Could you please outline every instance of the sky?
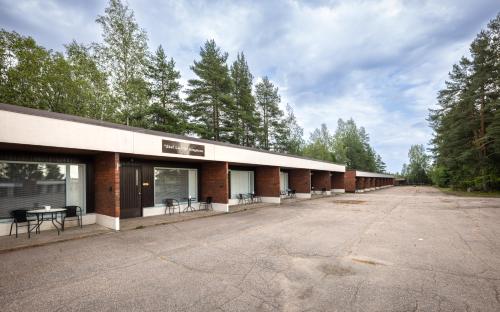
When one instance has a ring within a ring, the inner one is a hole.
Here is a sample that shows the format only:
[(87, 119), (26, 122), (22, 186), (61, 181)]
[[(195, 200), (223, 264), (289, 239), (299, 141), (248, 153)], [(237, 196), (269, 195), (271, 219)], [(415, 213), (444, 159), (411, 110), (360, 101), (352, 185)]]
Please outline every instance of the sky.
[[(194, 76), (189, 67), (199, 58), (200, 47), (208, 39), (214, 39), (221, 48), (229, 53), (229, 62), (234, 61), (239, 50), (244, 52), (256, 81), (266, 75), (279, 88), (283, 107), (288, 103), (292, 106), (307, 139), (314, 129), (325, 123), (332, 132), (336, 129), (338, 118), (347, 119), (352, 118), (369, 133), (371, 144), (386, 163), (388, 172), (400, 172), (403, 163), (407, 162), (407, 151), (412, 144), (423, 144), (427, 146), (433, 134), (426, 120), (429, 108), (435, 107), (437, 92), (443, 87), (451, 66), (468, 53), (469, 46), (476, 35), (500, 10), (499, 0), (480, 0), (400, 1), (396, 0), (366, 1), (289, 1), (212, 1), (128, 0), (129, 7), (134, 11), (137, 22), (147, 32), (149, 48), (153, 51), (161, 44), (168, 55), (174, 58), (181, 73), (183, 83)], [(95, 22), (97, 16), (103, 13), (108, 1), (100, 0), (75, 1), (71, 0), (0, 0), (0, 27), (33, 37), (39, 44), (56, 51), (63, 51), (64, 45), (74, 40), (83, 43), (100, 42), (101, 30)]]

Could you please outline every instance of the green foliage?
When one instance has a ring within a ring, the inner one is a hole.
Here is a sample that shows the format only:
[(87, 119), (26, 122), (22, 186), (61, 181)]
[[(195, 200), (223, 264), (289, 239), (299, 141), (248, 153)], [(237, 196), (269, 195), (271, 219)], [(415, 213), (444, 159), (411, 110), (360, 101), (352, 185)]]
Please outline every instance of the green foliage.
[(305, 143), (303, 136), (304, 132), (302, 127), (299, 124), (297, 120), (292, 107), (288, 103), (286, 106), (286, 114), (284, 118), (280, 123), (277, 130), (276, 139), (275, 150), (280, 152), (293, 154), (296, 155), (302, 155)]
[[(409, 150), (408, 155), (409, 161), (408, 165), (404, 163), (401, 174), (411, 184), (428, 184), (431, 180), (429, 176), (431, 170), (430, 165), (430, 157), (426, 154), (425, 149), (423, 145), (412, 145)], [(439, 171), (439, 168), (436, 168), (437, 171), (430, 174), (436, 179), (442, 181), (445, 177), (443, 172)]]
[(306, 156), (317, 159), (328, 161), (334, 161), (333, 142), (334, 138), (330, 133), (328, 129), (326, 124), (322, 124), (320, 128), (314, 130), (310, 135), (309, 143), (305, 146), (303, 154)]
[(500, 175), (500, 122), (499, 117), (500, 99), (500, 31), (500, 14), (488, 24), (487, 29), (480, 32), (472, 43), (470, 49), (470, 59), (463, 57), (458, 64), (454, 65), (444, 89), (439, 92), (438, 99), (438, 108), (430, 111), (429, 120), (434, 132), (434, 137), (432, 141), (436, 167), (440, 169), (438, 176), (447, 177), (440, 180), (441, 185), (462, 189), (471, 188), (483, 190), (500, 189), (499, 179)]
[(280, 109), (279, 106), (281, 99), (278, 92), (278, 89), (267, 77), (263, 77), (261, 82), (257, 83), (256, 88), (255, 95), (257, 106), (261, 119), (259, 143), (259, 147), (266, 150), (280, 150), (276, 148), (277, 142), (277, 136), (284, 126), (282, 121), (283, 113)]
[(111, 88), (115, 99), (119, 105), (122, 121), (129, 125), (143, 127), (147, 126), (146, 121), (146, 117), (148, 109), (148, 87), (145, 76), (146, 72), (148, 47), (146, 31), (140, 29), (135, 19), (133, 11), (119, 0), (110, 0), (108, 6), (105, 10), (105, 14), (97, 17), (96, 22), (102, 27), (103, 44), (93, 44), (96, 52), (100, 59), (100, 63), (105, 72), (109, 74)]
[(14, 32), (8, 32), (1, 29), (0, 34), (0, 101), (6, 103), (14, 103), (18, 105), (57, 112), (113, 121), (114, 117), (112, 103), (106, 81), (106, 75), (98, 69), (97, 63), (90, 55), (87, 48), (74, 42), (66, 46), (66, 57), (61, 53), (55, 53), (37, 45), (31, 37), (24, 37)]
[(187, 106), (181, 98), (180, 93), (182, 87), (179, 81), (180, 77), (180, 72), (175, 69), (175, 62), (172, 58), (168, 59), (161, 45), (150, 58), (148, 66), (147, 74), (149, 85), (149, 93), (151, 104), (149, 109), (147, 126), (152, 129), (171, 133), (184, 134), (187, 130)]
[(350, 119), (346, 121), (339, 119), (336, 131), (333, 140), (333, 152), (335, 156), (335, 161), (346, 164), (347, 168), (362, 170), (373, 172), (385, 172), (385, 164), (380, 157), (369, 144), (369, 137), (364, 128), (359, 126), (359, 129), (353, 119)]
[(252, 85), (253, 77), (250, 71), (243, 52), (237, 54), (237, 59), (233, 63), (230, 69), (232, 84), (232, 96), (234, 100), (234, 105), (231, 114), (231, 131), (230, 142), (244, 146), (255, 147), (258, 141), (259, 135), (260, 116), (257, 111), (254, 97), (252, 93)]
[(42, 47), (38, 46), (34, 40), (30, 37), (24, 37), (15, 32), (8, 32), (2, 29), (0, 32), (1, 71), (0, 69), (0, 101), (7, 103), (15, 103), (19, 105), (35, 108), (44, 109), (48, 109), (48, 99), (44, 96), (50, 93), (50, 89), (48, 75), (49, 68), (54, 68), (48, 65), (52, 62), (52, 53)]
[(96, 59), (92, 54), (90, 48), (74, 41), (66, 46), (67, 61), (72, 67), (72, 78), (75, 83), (76, 92), (79, 94), (72, 99), (77, 103), (81, 117), (82, 116), (100, 120), (117, 121), (118, 117), (116, 113), (116, 102), (110, 93), (109, 87), (107, 83), (107, 76), (104, 72), (100, 70)]
[[(345, 122), (340, 119), (336, 134), (331, 134), (325, 124), (313, 132), (307, 145), (303, 138), (303, 129), (299, 124), (291, 106), (287, 104), (284, 112), (280, 107), (281, 98), (278, 89), (266, 76), (254, 86), (253, 78), (244, 54), (240, 51), (229, 69), (227, 64), (228, 54), (222, 51), (213, 40), (208, 40), (200, 50), (200, 59), (190, 66), (197, 78), (189, 80), (186, 100), (181, 95), (180, 72), (176, 70), (174, 58), (168, 58), (161, 45), (154, 53), (149, 53), (146, 33), (136, 22), (133, 11), (121, 0), (110, 0), (103, 15), (99, 15), (96, 20), (102, 30), (102, 43), (87, 46), (74, 41), (65, 46), (65, 53), (54, 52), (37, 45), (34, 39), (0, 29), (0, 102), (75, 115), (179, 134), (193, 133), (203, 138), (298, 155), (304, 154), (314, 158), (345, 163), (350, 168), (380, 172), (385, 170), (385, 165), (369, 144), (369, 139), (363, 128), (358, 128), (352, 119)], [(489, 125), (488, 135), (497, 136), (500, 131), (499, 113)], [(500, 149), (499, 140), (489, 139), (496, 150)]]
[(430, 170), (429, 175), (431, 180), (433, 184), (439, 187), (445, 187), (450, 184), (449, 183), (450, 178), (447, 172), (445, 167), (434, 165)]
[(380, 157), (369, 144), (369, 137), (363, 127), (358, 128), (352, 119), (345, 121), (339, 118), (337, 128), (334, 134), (330, 134), (327, 126), (323, 124), (311, 134), (310, 138), (303, 151), (304, 155), (314, 158), (346, 164), (347, 168), (376, 172), (385, 172), (385, 164)]
[(232, 95), (233, 87), (228, 67), (226, 63), (229, 54), (222, 51), (216, 44), (214, 40), (208, 40), (200, 51), (201, 61), (195, 61), (191, 68), (198, 78), (189, 80), (188, 84), (190, 88), (187, 92), (188, 96), (187, 99), (191, 105), (191, 114), (193, 118), (193, 131), (203, 138), (218, 141), (230, 141), (231, 128), (232, 122), (231, 117), (231, 113), (234, 109), (234, 103)]

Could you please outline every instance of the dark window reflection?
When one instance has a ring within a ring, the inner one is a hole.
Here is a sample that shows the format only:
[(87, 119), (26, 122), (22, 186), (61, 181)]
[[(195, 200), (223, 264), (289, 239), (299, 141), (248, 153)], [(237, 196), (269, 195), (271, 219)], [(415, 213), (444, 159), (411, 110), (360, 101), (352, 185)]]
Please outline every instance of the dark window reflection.
[(61, 207), (65, 205), (66, 197), (66, 165), (13, 163), (0, 162), (0, 217), (4, 218), (9, 217), (9, 211), (16, 209), (27, 209), (40, 208), (46, 205), (54, 207)]

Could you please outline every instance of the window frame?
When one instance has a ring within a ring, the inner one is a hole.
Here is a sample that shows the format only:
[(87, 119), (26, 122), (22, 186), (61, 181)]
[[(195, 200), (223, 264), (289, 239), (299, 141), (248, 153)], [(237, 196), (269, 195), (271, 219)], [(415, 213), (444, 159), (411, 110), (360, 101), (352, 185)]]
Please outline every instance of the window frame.
[(83, 206), (81, 207), (82, 215), (86, 215), (87, 213), (87, 170), (88, 170), (87, 166), (88, 164), (80, 162), (62, 162), (40, 161), (30, 161), (14, 160), (10, 160), (0, 159), (0, 163), (29, 164), (43, 165), (46, 164), (52, 165), (65, 166), (65, 203), (67, 206), (68, 195), (67, 193), (69, 181), (69, 170), (70, 172), (69, 166), (73, 165), (82, 166), (83, 168), (82, 176), (81, 176), (83, 187)]
[(195, 188), (194, 192), (196, 195), (194, 203), (198, 202), (199, 192), (198, 193), (199, 184), (198, 186), (199, 180), (199, 169), (195, 168), (187, 167), (161, 167), (163, 166), (158, 167), (154, 166), (153, 169), (153, 207), (163, 207), (163, 203), (159, 204), (156, 203), (156, 182), (155, 178), (156, 170), (184, 170), (188, 171), (188, 196), (190, 196), (190, 179), (189, 172), (193, 170), (196, 174)]

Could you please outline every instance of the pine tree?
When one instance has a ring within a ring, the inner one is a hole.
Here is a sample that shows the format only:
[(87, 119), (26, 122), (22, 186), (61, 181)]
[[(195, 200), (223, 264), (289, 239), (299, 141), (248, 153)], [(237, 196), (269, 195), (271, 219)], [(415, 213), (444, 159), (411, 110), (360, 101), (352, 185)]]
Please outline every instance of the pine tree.
[(216, 141), (227, 140), (230, 136), (231, 112), (234, 108), (233, 100), (231, 94), (233, 89), (228, 67), (226, 63), (228, 54), (220, 50), (214, 40), (208, 40), (200, 50), (201, 61), (195, 61), (191, 68), (198, 78), (189, 80), (188, 84), (190, 88), (187, 92), (188, 96), (187, 99), (191, 104), (190, 109), (193, 120), (193, 131), (205, 139), (212, 139)]
[(179, 81), (180, 77), (180, 72), (175, 69), (175, 62), (172, 58), (168, 59), (161, 45), (160, 45), (154, 54), (150, 58), (147, 74), (149, 81), (149, 85), (151, 104), (148, 116), (149, 118), (148, 127), (152, 129), (179, 134), (184, 134), (187, 129), (187, 120), (188, 116), (187, 107), (180, 97), (180, 92), (182, 87)]
[(145, 78), (148, 48), (146, 32), (140, 28), (135, 19), (133, 11), (128, 8), (121, 0), (110, 0), (108, 6), (105, 10), (105, 14), (97, 17), (96, 21), (102, 28), (103, 44), (93, 44), (96, 50), (101, 59), (101, 64), (110, 77), (111, 84), (114, 95), (120, 106), (123, 122), (135, 126), (145, 126), (145, 118), (148, 107), (148, 88)]
[(381, 173), (385, 173), (386, 171), (386, 166), (385, 162), (384, 162), (379, 154), (376, 154), (375, 165), (376, 163), (376, 168), (375, 172)]
[(463, 57), (458, 64), (454, 65), (444, 89), (439, 92), (438, 99), (438, 109), (430, 110), (429, 121), (435, 133), (432, 141), (435, 158), (435, 168), (433, 172), (433, 178), (440, 183), (444, 181), (454, 188), (475, 188), (485, 190), (496, 189), (500, 188), (500, 155), (497, 148), (500, 136), (498, 117), (498, 112), (500, 105), (500, 13), (488, 25), (487, 29), (480, 32), (472, 43), (470, 49), (470, 58)]
[(275, 134), (277, 133), (277, 129), (281, 128), (281, 124), (283, 113), (279, 108), (279, 104), (281, 100), (278, 92), (278, 88), (273, 85), (269, 80), (268, 77), (264, 77), (256, 86), (255, 96), (258, 110), (261, 117), (261, 133), (259, 137), (259, 147), (266, 150), (273, 149), (275, 142)]
[(237, 54), (237, 58), (232, 65), (230, 70), (233, 87), (232, 94), (234, 101), (234, 105), (231, 114), (232, 128), (232, 134), (230, 142), (241, 145), (255, 147), (256, 145), (260, 121), (260, 117), (256, 109), (255, 100), (252, 93), (252, 83), (253, 77), (250, 71), (243, 52)]

